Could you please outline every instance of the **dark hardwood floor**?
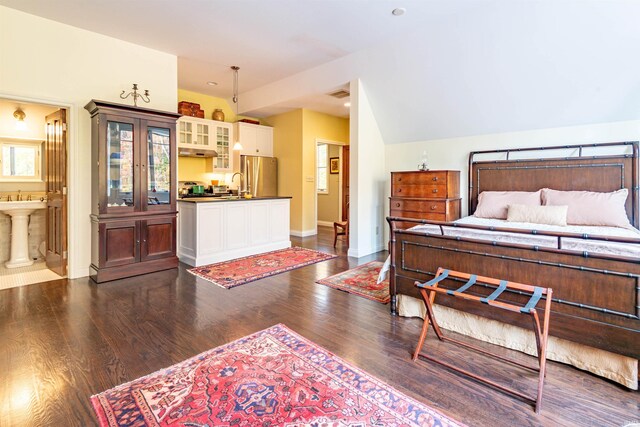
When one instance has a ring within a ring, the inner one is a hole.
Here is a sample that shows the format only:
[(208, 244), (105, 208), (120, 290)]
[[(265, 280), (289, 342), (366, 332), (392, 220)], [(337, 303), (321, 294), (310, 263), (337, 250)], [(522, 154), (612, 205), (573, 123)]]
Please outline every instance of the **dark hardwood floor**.
[[(179, 269), (96, 285), (88, 279), (62, 280), (0, 291), (0, 426), (90, 426), (96, 424), (89, 399), (91, 395), (173, 364), (209, 349), (278, 323), (283, 323), (297, 332), (411, 396), (469, 425), (486, 426), (621, 426), (640, 419), (640, 394), (568, 366), (553, 362), (549, 364), (541, 415), (536, 415), (528, 404), (437, 366), (411, 361), (410, 354), (419, 335), (422, 320), (391, 317), (387, 306), (314, 283), (316, 280), (372, 260), (385, 258), (385, 252), (361, 259), (347, 259), (345, 243), (339, 242), (337, 248), (338, 258), (226, 290), (189, 274), (183, 264)], [(492, 378), (531, 393), (535, 392), (535, 377), (523, 371), (436, 341), (431, 331), (426, 343), (428, 351), (450, 360), (472, 371), (491, 374)], [(332, 252), (332, 230), (322, 228), (320, 236), (293, 240), (295, 245)], [(518, 353), (504, 350), (508, 354), (527, 360), (531, 359)]]

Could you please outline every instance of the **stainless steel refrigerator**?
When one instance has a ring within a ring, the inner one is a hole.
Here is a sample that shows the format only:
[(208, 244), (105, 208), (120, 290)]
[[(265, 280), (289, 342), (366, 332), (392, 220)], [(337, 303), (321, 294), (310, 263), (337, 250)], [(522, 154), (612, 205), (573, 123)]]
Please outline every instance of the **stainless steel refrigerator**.
[(240, 170), (243, 175), (243, 184), (244, 189), (250, 192), (254, 197), (266, 197), (277, 196), (277, 159), (272, 157), (252, 156), (241, 155), (240, 160)]

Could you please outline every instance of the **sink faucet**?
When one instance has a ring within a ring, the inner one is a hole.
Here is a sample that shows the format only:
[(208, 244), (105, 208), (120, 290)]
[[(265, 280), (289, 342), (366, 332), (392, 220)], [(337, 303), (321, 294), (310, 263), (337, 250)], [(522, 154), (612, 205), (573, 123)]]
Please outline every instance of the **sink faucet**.
[(16, 201), (22, 201), (22, 199), (21, 190), (18, 190), (17, 198)]
[(233, 183), (234, 178), (235, 180), (236, 175), (240, 175), (240, 182), (238, 186), (238, 194), (239, 198), (244, 193), (248, 193), (248, 191), (247, 190), (243, 190), (241, 189), (242, 185), (242, 181), (244, 180), (244, 174), (241, 172), (237, 172), (232, 175), (232, 176), (231, 182)]

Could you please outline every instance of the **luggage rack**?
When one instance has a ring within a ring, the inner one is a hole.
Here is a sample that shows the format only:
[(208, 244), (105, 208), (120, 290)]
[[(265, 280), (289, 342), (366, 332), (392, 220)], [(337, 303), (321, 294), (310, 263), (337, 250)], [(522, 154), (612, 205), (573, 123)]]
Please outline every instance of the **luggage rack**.
[[(536, 413), (540, 413), (544, 380), (546, 373), (546, 352), (548, 337), (550, 308), (551, 304), (552, 288), (545, 288), (470, 274), (446, 269), (438, 268), (435, 278), (425, 283), (415, 282), (415, 286), (419, 288), (427, 309), (427, 316), (424, 320), (421, 334), (413, 356), (414, 362), (420, 357), (444, 366), (507, 393), (517, 396), (526, 401), (533, 403)], [(536, 339), (538, 367), (533, 367), (508, 357), (501, 356), (473, 345), (454, 339), (445, 337), (437, 324), (433, 310), (433, 304), (437, 293), (441, 293), (471, 301), (482, 303), (489, 306), (531, 316)], [(454, 343), (461, 346), (523, 368), (539, 372), (538, 387), (537, 394), (535, 398), (440, 360), (421, 351), (427, 334), (430, 322), (439, 340)], [(527, 303), (523, 306), (495, 300), (506, 290), (523, 291), (532, 294)], [(465, 293), (476, 283), (480, 283), (497, 286), (495, 290), (488, 296), (482, 297)], [(438, 287), (439, 283), (448, 278), (468, 280), (463, 286), (453, 290)], [(545, 296), (544, 317), (542, 325), (536, 307), (542, 296)]]

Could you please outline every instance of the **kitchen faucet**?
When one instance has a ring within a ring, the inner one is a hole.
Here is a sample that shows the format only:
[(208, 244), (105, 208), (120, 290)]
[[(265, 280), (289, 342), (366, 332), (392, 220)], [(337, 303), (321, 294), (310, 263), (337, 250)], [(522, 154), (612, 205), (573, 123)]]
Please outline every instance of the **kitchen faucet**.
[(238, 186), (238, 196), (241, 197), (244, 192), (244, 194), (248, 193), (248, 190), (243, 190), (241, 189), (242, 185), (242, 181), (244, 180), (244, 174), (241, 172), (237, 172), (232, 175), (231, 183), (232, 182), (233, 183), (234, 178), (235, 180), (236, 175), (240, 175), (240, 182)]

